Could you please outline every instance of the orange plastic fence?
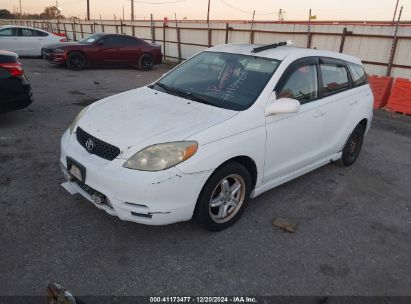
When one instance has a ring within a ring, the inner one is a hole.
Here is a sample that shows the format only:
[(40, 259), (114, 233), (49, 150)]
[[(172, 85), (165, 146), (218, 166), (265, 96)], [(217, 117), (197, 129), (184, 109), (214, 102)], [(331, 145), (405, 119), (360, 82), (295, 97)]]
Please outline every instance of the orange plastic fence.
[(393, 83), (393, 79), (394, 78), (390, 77), (369, 76), (368, 78), (374, 97), (374, 109), (379, 109), (384, 107), (387, 103), (389, 98)]
[(391, 92), (388, 102), (385, 108), (391, 111), (397, 112), (405, 114), (411, 114), (411, 81), (407, 79), (401, 78), (397, 78), (394, 83)]

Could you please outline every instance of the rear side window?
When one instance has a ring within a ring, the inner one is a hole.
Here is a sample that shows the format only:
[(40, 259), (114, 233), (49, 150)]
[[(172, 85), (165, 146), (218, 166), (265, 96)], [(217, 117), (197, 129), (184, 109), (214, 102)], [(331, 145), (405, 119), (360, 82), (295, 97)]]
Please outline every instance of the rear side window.
[(349, 80), (348, 76), (347, 71), (344, 64), (335, 63), (320, 63), (320, 69), (322, 74), (323, 84), (322, 92), (324, 97), (332, 95), (343, 91), (349, 88)]
[(367, 78), (367, 76), (363, 67), (360, 65), (355, 64), (351, 63), (347, 63), (349, 70), (351, 74), (354, 85), (355, 86), (360, 86), (368, 83)]
[(277, 94), (277, 98), (288, 98), (297, 99), (302, 104), (318, 99), (318, 81), (316, 64), (309, 64), (300, 66), (295, 70), (291, 73), (288, 79), (284, 85)]
[(46, 36), (48, 35), (44, 33), (36, 30), (29, 29), (25, 29), (23, 28), (21, 32), (21, 35), (27, 37), (41, 37)]

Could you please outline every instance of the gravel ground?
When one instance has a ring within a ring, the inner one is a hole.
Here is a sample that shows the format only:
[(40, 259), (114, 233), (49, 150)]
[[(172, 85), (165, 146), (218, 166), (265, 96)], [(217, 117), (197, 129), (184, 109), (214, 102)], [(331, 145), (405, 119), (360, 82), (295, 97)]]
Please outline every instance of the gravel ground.
[[(168, 66), (159, 66), (149, 73), (131, 69), (94, 69), (76, 72), (53, 66), (39, 59), (24, 59), (24, 64), (34, 90), (35, 101), (29, 108), (0, 116), (0, 295), (45, 295), (45, 285), (51, 280), (58, 282), (78, 295), (282, 295), (411, 295), (411, 118), (378, 112), (358, 162), (351, 168), (343, 169), (333, 165), (328, 165), (271, 191), (252, 201), (239, 222), (231, 228), (217, 234), (204, 231), (193, 222), (180, 223), (164, 227), (152, 227), (121, 221), (95, 208), (79, 195), (71, 196), (59, 185), (64, 181), (59, 166), (59, 141), (62, 134), (82, 107), (101, 98), (144, 85), (156, 79), (168, 70)], [(297, 232), (290, 234), (272, 226), (271, 220), (279, 217), (297, 224)]]

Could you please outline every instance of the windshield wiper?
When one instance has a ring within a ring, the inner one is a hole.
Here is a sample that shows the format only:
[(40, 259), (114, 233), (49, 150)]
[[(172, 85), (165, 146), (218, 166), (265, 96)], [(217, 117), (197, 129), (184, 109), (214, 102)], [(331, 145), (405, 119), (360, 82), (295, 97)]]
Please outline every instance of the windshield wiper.
[(156, 85), (163, 89), (169, 94), (178, 96), (184, 98), (194, 101), (199, 102), (205, 104), (212, 105), (214, 105), (204, 98), (192, 93), (192, 92), (180, 90), (175, 88), (170, 87), (162, 83), (159, 83), (159, 82), (154, 85)]
[(162, 83), (158, 82), (154, 85), (160, 86), (159, 87), (166, 91), (166, 93), (173, 95), (179, 96), (180, 97), (187, 98), (187, 93), (184, 92), (168, 86)]
[(216, 104), (211, 103), (206, 99), (196, 94), (194, 94), (191, 92), (187, 92), (188, 97), (187, 95), (186, 99), (187, 98), (194, 101), (205, 104), (210, 105), (216, 106), (214, 105)]

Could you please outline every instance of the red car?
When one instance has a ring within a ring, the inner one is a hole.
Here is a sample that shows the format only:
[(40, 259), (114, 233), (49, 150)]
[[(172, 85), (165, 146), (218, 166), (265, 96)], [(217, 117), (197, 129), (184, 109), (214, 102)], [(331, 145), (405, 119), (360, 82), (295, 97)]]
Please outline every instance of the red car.
[(77, 42), (53, 44), (45, 46), (42, 50), (42, 56), (53, 63), (61, 65), (67, 65), (68, 68), (75, 70), (80, 70), (87, 67), (94, 66), (137, 66), (142, 70), (151, 70), (154, 64), (160, 64), (162, 60), (161, 46), (148, 43), (138, 38), (126, 35), (114, 34), (94, 34), (86, 38)]

